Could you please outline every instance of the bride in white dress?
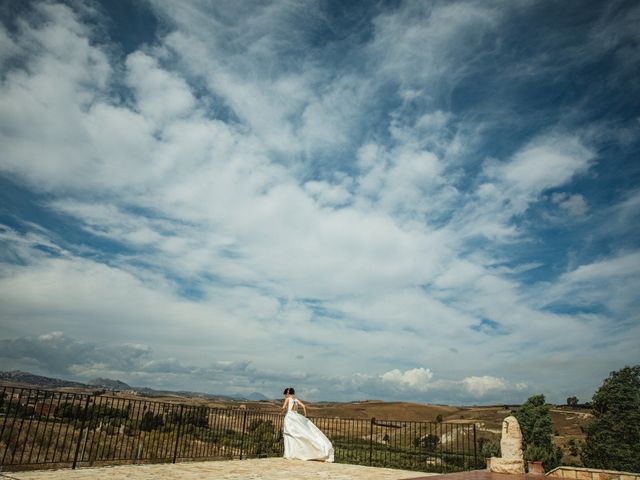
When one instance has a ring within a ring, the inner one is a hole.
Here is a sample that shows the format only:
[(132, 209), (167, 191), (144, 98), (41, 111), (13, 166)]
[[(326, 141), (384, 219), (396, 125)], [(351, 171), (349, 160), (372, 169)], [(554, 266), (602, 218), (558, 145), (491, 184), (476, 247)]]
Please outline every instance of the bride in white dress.
[[(286, 412), (283, 424), (284, 450), (284, 458), (289, 459), (312, 460), (318, 460), (328, 462), (334, 462), (334, 449), (330, 441), (306, 416), (306, 406), (294, 396), (295, 392), (294, 388), (286, 388), (284, 392), (285, 398), (283, 405), (281, 409), (281, 413)], [(302, 408), (304, 416), (297, 413), (298, 406)]]

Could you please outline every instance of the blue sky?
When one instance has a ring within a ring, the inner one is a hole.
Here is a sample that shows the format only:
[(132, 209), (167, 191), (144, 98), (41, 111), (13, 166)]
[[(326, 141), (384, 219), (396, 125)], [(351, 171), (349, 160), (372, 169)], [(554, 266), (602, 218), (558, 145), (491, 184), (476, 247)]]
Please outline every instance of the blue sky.
[(395, 399), (457, 404), (519, 402), (538, 392), (559, 403), (572, 394), (587, 401), (609, 371), (640, 362), (640, 231), (640, 92), (639, 5), (635, 2), (564, 1), (336, 2), (74, 1), (0, 2), (0, 243), (0, 366), (82, 380), (104, 375), (138, 385), (231, 394), (259, 392), (275, 398), (289, 384), (310, 400)]

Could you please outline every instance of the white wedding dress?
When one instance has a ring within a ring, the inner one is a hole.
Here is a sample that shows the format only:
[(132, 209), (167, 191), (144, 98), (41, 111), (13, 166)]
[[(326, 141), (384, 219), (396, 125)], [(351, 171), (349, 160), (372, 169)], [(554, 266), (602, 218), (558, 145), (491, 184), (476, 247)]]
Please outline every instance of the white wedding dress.
[(334, 462), (334, 449), (329, 439), (306, 417), (297, 413), (293, 408), (297, 400), (293, 397), (290, 398), (283, 424), (284, 450), (284, 458), (290, 459), (313, 460), (318, 460), (328, 462)]

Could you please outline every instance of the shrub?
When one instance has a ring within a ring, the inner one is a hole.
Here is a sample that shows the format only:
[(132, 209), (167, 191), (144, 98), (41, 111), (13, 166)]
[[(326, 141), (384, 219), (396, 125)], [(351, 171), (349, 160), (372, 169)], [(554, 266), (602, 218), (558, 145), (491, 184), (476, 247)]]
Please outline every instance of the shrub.
[(549, 406), (546, 404), (544, 395), (535, 395), (528, 399), (516, 415), (522, 431), (524, 444), (524, 459), (527, 461), (542, 461), (546, 470), (550, 470), (559, 465), (562, 454), (558, 449), (554, 448), (552, 441), (552, 424), (549, 412)]
[(493, 440), (487, 439), (480, 439), (480, 449), (481, 453), (484, 458), (493, 457), (500, 457), (500, 447), (499, 443)]
[(579, 452), (578, 449), (578, 445), (575, 439), (571, 438), (568, 442), (567, 444), (569, 448), (570, 454), (573, 456), (577, 456)]
[(420, 437), (416, 437), (414, 440), (414, 445), (417, 447), (422, 447), (426, 449), (431, 451), (436, 450), (439, 444), (440, 440), (438, 436), (434, 434), (430, 434)]

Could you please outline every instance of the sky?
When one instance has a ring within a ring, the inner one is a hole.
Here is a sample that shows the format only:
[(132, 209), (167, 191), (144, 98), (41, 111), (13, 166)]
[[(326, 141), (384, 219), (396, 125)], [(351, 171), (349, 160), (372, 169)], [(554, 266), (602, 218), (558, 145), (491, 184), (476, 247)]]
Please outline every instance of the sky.
[(288, 385), (309, 401), (378, 399), (454, 404), (518, 403), (539, 392), (558, 404), (571, 395), (587, 402), (609, 372), (640, 362), (640, 28), (640, 3), (632, 1), (461, 0), (443, 1), (210, 1), (198, 0), (42, 1), (1, 0), (0, 13), (0, 367), (83, 381), (99, 376), (122, 380), (132, 385), (234, 395), (258, 392), (276, 399)]

